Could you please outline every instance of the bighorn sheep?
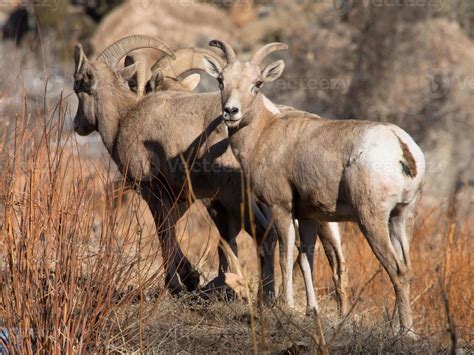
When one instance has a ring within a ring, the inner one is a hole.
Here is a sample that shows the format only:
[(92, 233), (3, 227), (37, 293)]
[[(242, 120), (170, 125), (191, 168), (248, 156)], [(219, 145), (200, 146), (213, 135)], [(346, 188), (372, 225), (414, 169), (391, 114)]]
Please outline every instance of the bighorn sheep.
[(87, 135), (95, 131), (99, 132), (107, 149), (131, 184), (137, 188), (147, 203), (153, 215), (157, 229), (164, 230), (160, 239), (164, 258), (166, 278), (166, 283), (171, 292), (181, 292), (181, 287), (176, 275), (176, 269), (182, 281), (189, 290), (194, 290), (199, 284), (199, 275), (184, 256), (176, 241), (174, 234), (171, 207), (174, 201), (160, 182), (159, 177), (145, 179), (134, 175), (134, 171), (127, 169), (126, 162), (117, 160), (117, 135), (120, 130), (120, 122), (125, 117), (127, 112), (139, 102), (139, 98), (127, 89), (123, 82), (123, 77), (129, 76), (137, 67), (128, 67), (120, 71), (114, 69), (122, 57), (134, 50), (142, 48), (153, 48), (161, 51), (168, 55), (173, 57), (173, 50), (163, 41), (142, 36), (132, 36), (113, 44), (101, 53), (95, 61), (90, 62), (84, 54), (81, 46), (77, 45), (75, 51), (75, 60), (74, 89), (79, 100), (78, 109), (74, 122), (74, 130), (81, 135)]
[[(140, 190), (155, 216), (156, 225), (166, 222), (165, 246), (169, 243), (175, 246), (173, 224), (164, 220), (167, 212), (159, 213), (162, 207), (169, 210), (173, 195), (181, 196), (188, 172), (191, 178), (193, 191), (198, 198), (213, 198), (211, 206), (214, 219), (221, 234), (236, 253), (235, 238), (240, 230), (242, 220), (240, 206), (243, 199), (242, 193), (240, 168), (228, 146), (227, 133), (221, 116), (220, 93), (196, 94), (173, 92), (159, 92), (139, 98), (127, 89), (113, 67), (102, 61), (103, 54), (95, 61), (90, 62), (83, 53), (81, 47), (76, 48), (76, 91), (80, 101), (77, 115), (74, 121), (76, 132), (86, 135), (98, 129), (108, 150), (122, 171), (132, 183), (140, 186)], [(166, 61), (160, 64), (161, 77), (172, 80), (188, 70), (203, 68), (201, 63), (204, 53), (223, 63), (223, 59), (210, 51), (198, 49), (189, 49), (181, 53), (169, 66)], [(262, 241), (268, 223), (255, 209), (256, 232), (260, 245), (260, 251), (263, 276), (264, 293), (267, 299), (274, 293), (272, 244), (275, 237), (266, 239), (271, 246), (263, 246)], [(167, 281), (171, 289), (179, 289), (178, 281), (172, 272), (183, 256), (181, 252), (177, 255), (165, 247), (172, 257), (167, 264)], [(121, 42), (113, 45), (114, 60), (109, 63), (114, 65), (126, 54), (139, 47), (127, 42), (127, 47)], [(324, 238), (335, 256), (333, 264), (337, 270), (338, 263), (337, 238), (333, 238), (327, 230), (328, 237)], [(219, 249), (220, 268), (217, 286), (223, 279), (223, 274), (227, 267), (225, 254)], [(190, 266), (185, 262), (183, 267), (177, 269), (182, 279), (190, 272)], [(245, 223), (246, 229), (250, 232), (250, 223)]]
[[(181, 80), (171, 77), (163, 77), (161, 71), (154, 68), (160, 63), (164, 63), (167, 57), (160, 58), (153, 67), (150, 67), (148, 58), (145, 53), (138, 52), (127, 55), (124, 63), (125, 67), (121, 72), (121, 76), (127, 83), (130, 89), (137, 94), (140, 99), (144, 95), (152, 92), (169, 90), (174, 91), (183, 91), (192, 92), (199, 83), (200, 79), (199, 74), (192, 74)], [(179, 49), (176, 54), (180, 54)]]
[[(145, 94), (153, 92), (170, 90), (177, 91), (193, 91), (194, 87), (199, 83), (199, 74), (193, 74), (182, 80), (178, 80), (176, 73), (182, 69), (182, 63), (190, 67), (196, 67), (203, 54), (208, 53), (209, 50), (198, 48), (184, 48), (175, 51), (175, 55), (179, 60), (170, 59), (166, 56), (159, 58), (150, 68), (148, 56), (144, 53), (133, 53), (125, 56), (125, 68), (133, 68), (122, 75), (129, 85), (130, 89), (135, 92), (140, 98)], [(192, 89), (189, 84), (182, 81), (196, 84)]]
[(271, 210), (280, 240), (280, 263), (286, 300), (291, 307), (294, 303), (292, 291), (292, 250), (295, 240), (294, 219), (298, 219), (301, 239), (300, 260), (305, 279), (308, 302), (312, 308), (318, 309), (306, 253), (314, 247), (314, 232), (312, 226), (316, 218), (326, 221), (356, 221), (373, 251), (389, 275), (395, 291), (398, 315), (401, 331), (413, 330), (413, 322), (409, 296), (410, 291), (411, 267), (409, 251), (411, 229), (413, 222), (413, 212), (421, 190), (425, 168), (425, 159), (421, 150), (407, 133), (395, 125), (353, 120), (342, 121), (325, 119), (313, 114), (298, 112), (281, 113), (277, 107), (259, 92), (264, 84), (278, 79), (284, 68), (284, 62), (280, 60), (260, 68), (263, 59), (272, 52), (288, 48), (286, 44), (276, 43), (268, 44), (256, 51), (248, 62), (239, 62), (232, 47), (225, 42), (215, 40), (209, 44), (222, 49), (226, 56), (225, 66), (206, 55), (203, 63), (209, 74), (217, 78), (221, 92), (222, 109), (224, 120), (229, 129), (229, 140), (233, 152), (240, 162), (244, 172), (249, 179), (254, 195), (268, 205)]

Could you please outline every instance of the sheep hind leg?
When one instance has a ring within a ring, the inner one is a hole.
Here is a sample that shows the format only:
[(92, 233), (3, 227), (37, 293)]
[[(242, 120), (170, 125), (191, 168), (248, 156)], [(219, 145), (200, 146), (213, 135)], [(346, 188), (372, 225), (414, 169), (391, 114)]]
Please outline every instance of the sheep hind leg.
[[(412, 269), (410, 255), (410, 241), (411, 239), (409, 233), (411, 233), (414, 221), (413, 216), (413, 204), (398, 206), (391, 212), (389, 220), (389, 226), (390, 240), (397, 255), (399, 261), (404, 267), (404, 272), (403, 276), (405, 281), (402, 292), (407, 294), (406, 298), (409, 298), (410, 286), (412, 275)], [(401, 333), (408, 332), (409, 336), (416, 337), (413, 331), (413, 326), (411, 318), (411, 314), (407, 314), (408, 310), (397, 302), (394, 309), (394, 329), (399, 331)], [(403, 319), (407, 319), (404, 323)]]
[(399, 312), (400, 328), (400, 333), (412, 335), (413, 323), (410, 301), (410, 272), (409, 265), (403, 260), (399, 256), (391, 241), (388, 224), (388, 217), (386, 213), (382, 211), (374, 213), (375, 208), (371, 208), (367, 214), (360, 213), (360, 220), (359, 225), (371, 248), (378, 259), (388, 274), (392, 283), (396, 297), (396, 306)]
[(332, 271), (333, 277), (333, 281), (335, 285), (337, 305), (340, 316), (344, 316), (347, 312), (348, 298), (348, 290), (347, 269), (343, 253), (338, 224), (336, 223), (321, 222), (321, 226), (319, 230), (319, 236)]

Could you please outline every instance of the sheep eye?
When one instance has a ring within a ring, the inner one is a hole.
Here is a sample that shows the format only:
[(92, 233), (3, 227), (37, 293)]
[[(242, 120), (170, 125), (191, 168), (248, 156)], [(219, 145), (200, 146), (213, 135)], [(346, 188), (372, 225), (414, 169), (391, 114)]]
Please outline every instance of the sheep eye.
[(255, 83), (255, 87), (258, 89), (260, 89), (262, 87), (263, 83), (262, 81), (258, 81)]
[(218, 84), (220, 88), (223, 88), (224, 84), (223, 79), (219, 77), (218, 79), (217, 77)]

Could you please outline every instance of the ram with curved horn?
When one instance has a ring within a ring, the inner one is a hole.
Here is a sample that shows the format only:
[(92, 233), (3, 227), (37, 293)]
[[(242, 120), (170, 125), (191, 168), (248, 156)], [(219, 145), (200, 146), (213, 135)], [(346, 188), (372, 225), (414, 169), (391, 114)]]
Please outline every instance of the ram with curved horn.
[(226, 61), (218, 53), (210, 49), (198, 48), (194, 48), (187, 48), (176, 50), (174, 58), (166, 57), (161, 58), (152, 66), (152, 72), (160, 70), (164, 77), (169, 77), (176, 78), (188, 71), (193, 70), (200, 70), (205, 71), (205, 67), (203, 65), (203, 59), (205, 55), (210, 57), (222, 64)]
[(172, 208), (174, 200), (159, 176), (145, 175), (144, 170), (148, 157), (148, 151), (137, 155), (137, 159), (144, 164), (137, 169), (135, 165), (121, 159), (122, 155), (118, 153), (118, 146), (117, 137), (121, 129), (121, 124), (126, 118), (126, 113), (140, 103), (140, 99), (123, 84), (123, 76), (129, 76), (129, 72), (137, 71), (136, 65), (122, 69), (114, 68), (124, 56), (135, 50), (145, 48), (153, 48), (161, 51), (167, 55), (173, 57), (173, 52), (165, 42), (144, 36), (131, 36), (116, 42), (101, 53), (96, 60), (90, 61), (83, 52), (82, 46), (78, 44), (75, 49), (75, 60), (74, 89), (79, 101), (77, 112), (74, 121), (74, 130), (81, 135), (87, 135), (98, 130), (104, 144), (121, 171), (127, 178), (130, 184), (136, 188), (147, 203), (155, 221), (157, 232), (161, 231), (160, 238), (165, 266), (165, 273), (167, 287), (174, 293), (180, 292), (182, 288), (178, 275), (188, 290), (195, 290), (199, 283), (199, 275), (184, 256), (176, 240), (174, 228)]
[[(183, 183), (180, 173), (181, 169), (166, 169), (170, 164), (174, 166), (176, 157), (194, 152), (191, 160), (198, 168), (207, 163), (208, 169), (199, 173), (191, 165), (190, 168), (194, 191), (198, 197), (215, 196), (210, 211), (221, 235), (236, 252), (235, 238), (240, 230), (241, 213), (240, 204), (242, 200), (241, 189), (240, 167), (228, 148), (228, 142), (225, 128), (222, 124), (222, 118), (219, 114), (221, 104), (219, 92), (190, 95), (167, 92), (147, 95), (144, 100), (149, 102), (139, 106), (148, 108), (142, 112), (143, 117), (147, 117), (147, 112), (155, 105), (153, 122), (160, 130), (155, 129), (149, 139), (153, 140), (157, 151), (166, 152), (160, 159), (161, 172), (165, 175), (168, 181), (177, 181), (176, 187)], [(332, 268), (339, 309), (343, 313), (346, 306), (346, 268), (337, 224), (322, 223), (319, 234)], [(154, 69), (165, 80), (172, 80), (191, 70), (201, 70), (205, 69), (203, 60), (205, 56), (213, 58), (217, 62), (225, 66), (226, 60), (216, 52), (198, 48), (190, 48), (175, 51), (176, 59), (163, 58), (155, 64)], [(263, 274), (264, 293), (268, 300), (274, 293), (273, 260), (273, 249), (275, 242), (274, 234), (262, 242), (263, 236), (270, 216), (266, 216), (255, 207), (257, 226), (256, 231)], [(227, 267), (226, 256), (222, 249), (219, 249), (220, 268), (218, 278), (210, 284), (219, 286), (222, 284)], [(141, 138), (145, 131), (154, 129), (151, 124), (136, 134)], [(140, 126), (141, 121), (137, 113), (130, 120)], [(291, 108), (280, 106), (281, 111), (296, 111)], [(312, 267), (312, 251), (308, 251), (310, 258), (310, 267)], [(245, 227), (251, 233), (248, 222)]]
[[(141, 35), (132, 35), (116, 42), (105, 49), (97, 58), (97, 60), (101, 61), (112, 67), (116, 67), (125, 56), (134, 51), (147, 48), (155, 49), (161, 51), (168, 56), (172, 58), (175, 58), (173, 51), (167, 43), (159, 39)], [(144, 94), (145, 85), (148, 79), (147, 74), (148, 68), (146, 67), (147, 59), (146, 55), (142, 53), (136, 53), (133, 58), (137, 65), (136, 71), (137, 79), (137, 90), (139, 97)]]
[(420, 195), (425, 169), (425, 159), (422, 151), (407, 133), (395, 125), (358, 120), (330, 120), (305, 112), (282, 112), (259, 92), (266, 83), (279, 79), (284, 69), (284, 62), (280, 60), (261, 67), (262, 61), (271, 51), (286, 48), (284, 44), (275, 43), (266, 46), (255, 53), (250, 62), (234, 61), (223, 67), (211, 57), (204, 58), (208, 73), (217, 78), (220, 84), (223, 117), (229, 131), (230, 146), (238, 159), (256, 197), (266, 203), (271, 210), (280, 240), (280, 261), (286, 302), (293, 306), (292, 279), (293, 265), (292, 254), (295, 241), (295, 222), (297, 218), (302, 242), (299, 259), (304, 276), (308, 301), (312, 308), (317, 308), (311, 271), (308, 265), (307, 250), (313, 250), (315, 240), (312, 225), (319, 220), (330, 221), (352, 221), (357, 223), (374, 253), (390, 277), (396, 295), (395, 306), (400, 333), (415, 337), (410, 300), (410, 281), (411, 277), (410, 244), (414, 210)]

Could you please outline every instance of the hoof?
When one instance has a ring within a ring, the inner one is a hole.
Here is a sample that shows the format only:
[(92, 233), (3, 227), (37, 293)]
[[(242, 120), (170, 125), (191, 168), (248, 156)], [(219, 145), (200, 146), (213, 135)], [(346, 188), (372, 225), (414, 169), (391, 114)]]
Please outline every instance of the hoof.
[(320, 317), (321, 311), (320, 313), (320, 309), (313, 307), (307, 307), (306, 310), (305, 315), (308, 317)]
[(420, 341), (421, 339), (421, 337), (412, 330), (403, 328), (399, 332), (399, 337), (404, 337), (402, 338), (408, 339), (414, 341)]
[(201, 291), (205, 293), (210, 297), (214, 296), (221, 301), (230, 301), (238, 299), (238, 295), (231, 287), (226, 284), (222, 282), (217, 278), (216, 278), (203, 287)]
[(170, 295), (175, 296), (179, 296), (185, 293), (185, 289), (180, 286), (174, 286), (168, 285), (167, 288)]
[(187, 274), (182, 280), (182, 281), (186, 288), (188, 292), (192, 292), (197, 290), (199, 286), (200, 280), (200, 275), (198, 271), (197, 270), (193, 270)]
[(199, 289), (189, 294), (185, 297), (183, 297), (183, 301), (188, 304), (188, 305), (193, 307), (196, 306), (205, 306), (209, 305), (210, 299), (208, 295), (204, 292), (203, 292)]
[(265, 294), (264, 297), (263, 301), (265, 306), (270, 307), (271, 307), (275, 304), (276, 300), (276, 296), (275, 293), (268, 293), (270, 294)]

